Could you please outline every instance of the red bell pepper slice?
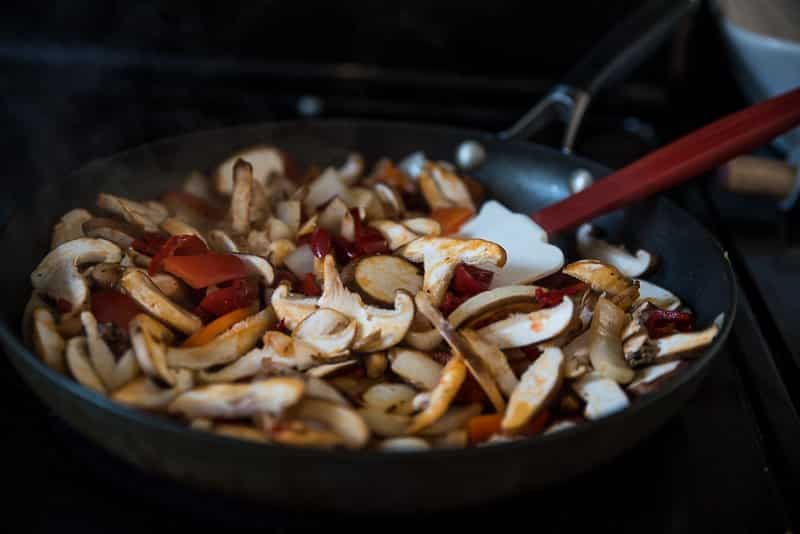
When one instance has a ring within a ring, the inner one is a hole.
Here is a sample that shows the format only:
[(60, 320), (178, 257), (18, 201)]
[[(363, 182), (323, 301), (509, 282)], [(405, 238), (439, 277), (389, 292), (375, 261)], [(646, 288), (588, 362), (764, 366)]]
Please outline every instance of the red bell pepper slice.
[(152, 232), (146, 232), (140, 237), (134, 240), (131, 245), (134, 250), (151, 257), (155, 256), (167, 241), (166, 237), (160, 234)]
[(322, 295), (322, 290), (318, 284), (313, 273), (307, 273), (302, 281), (302, 291), (305, 295), (313, 297)]
[(138, 304), (129, 296), (114, 290), (102, 290), (91, 293), (91, 309), (96, 319), (100, 323), (111, 323), (122, 329), (127, 331), (130, 320), (142, 311)]
[(570, 296), (575, 295), (585, 290), (588, 286), (584, 283), (580, 282), (561, 289), (554, 289), (546, 290), (538, 287), (535, 293), (537, 301), (541, 304), (543, 308), (549, 308), (554, 307), (560, 304), (565, 296)]
[(330, 252), (332, 245), (330, 233), (325, 229), (318, 227), (312, 233), (309, 241), (310, 247), (315, 257), (322, 259)]
[(208, 252), (208, 248), (203, 241), (194, 235), (177, 235), (169, 237), (152, 258), (149, 267), (148, 272), (153, 275), (161, 271), (164, 260), (171, 256), (190, 256), (206, 254)]
[(686, 312), (666, 310), (655, 308), (645, 312), (645, 327), (650, 338), (659, 338), (679, 332), (689, 332), (694, 330), (694, 314)]
[(460, 295), (465, 296), (473, 296), (489, 289), (494, 273), (491, 271), (464, 264), (460, 264), (455, 268), (452, 286), (453, 290)]
[(445, 296), (441, 305), (440, 306), (440, 311), (446, 316), (453, 312), (460, 305), (469, 297), (465, 296), (457, 295), (451, 291), (448, 291)]
[(207, 312), (216, 316), (220, 316), (239, 308), (245, 308), (249, 306), (258, 299), (259, 294), (257, 281), (244, 279), (236, 279), (229, 286), (220, 288), (215, 291), (207, 293), (199, 305), (199, 308)]
[(232, 280), (248, 277), (251, 273), (247, 265), (239, 258), (231, 254), (222, 254), (211, 253), (200, 255), (170, 256), (164, 259), (163, 266), (165, 271), (180, 278), (192, 287), (196, 289), (202, 288)]

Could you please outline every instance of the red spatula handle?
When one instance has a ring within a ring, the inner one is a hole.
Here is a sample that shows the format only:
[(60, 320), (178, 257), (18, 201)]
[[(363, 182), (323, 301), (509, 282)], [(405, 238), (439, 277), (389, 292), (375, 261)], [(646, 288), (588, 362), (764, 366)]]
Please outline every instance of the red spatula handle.
[(584, 190), (532, 214), (533, 219), (550, 234), (573, 228), (595, 217), (642, 199), (711, 169), (738, 155), (750, 151), (800, 123), (800, 87), (791, 91), (736, 112), (693, 132), (629, 165), (601, 180)]

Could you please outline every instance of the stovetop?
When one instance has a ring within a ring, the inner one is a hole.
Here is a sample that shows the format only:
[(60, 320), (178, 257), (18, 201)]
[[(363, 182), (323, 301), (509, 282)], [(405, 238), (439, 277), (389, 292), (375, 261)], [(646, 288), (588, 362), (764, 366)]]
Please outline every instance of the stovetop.
[[(741, 211), (739, 200), (723, 197), (710, 180), (699, 180), (668, 194), (718, 235), (729, 252), (741, 284), (739, 311), (730, 340), (696, 395), (672, 421), (632, 451), (578, 479), (552, 489), (465, 511), (391, 519), (394, 527), (444, 519), (456, 528), (527, 524), (539, 531), (600, 529), (622, 532), (751, 531), (788, 531), (799, 523), (800, 454), (798, 335), (792, 324), (798, 256), (780, 237), (776, 221), (749, 221), (771, 211), (768, 205)], [(91, 62), (91, 50), (73, 50), (74, 56), (49, 57), (45, 52), (19, 61), (1, 52), (7, 68), (0, 69), (0, 123), (6, 124), (3, 177), (6, 198), (22, 194), (33, 183), (71, 171), (88, 161), (157, 138), (204, 128), (295, 117), (320, 111), (323, 116), (362, 116), (453, 123), (495, 131), (511, 123), (552, 80), (486, 80), (349, 67), (346, 82), (330, 82), (344, 68), (325, 65), (291, 72), (315, 72), (316, 78), (285, 83), (291, 74), (256, 64), (240, 79), (235, 68), (217, 78), (202, 72), (175, 72), (175, 65), (116, 68)], [(282, 512), (228, 501), (219, 496), (202, 494), (136, 471), (75, 434), (44, 409), (3, 359), (0, 364), (0, 393), (5, 407), (5, 484), (12, 492), (4, 518), (25, 523), (28, 532), (49, 532), (63, 528), (93, 532), (138, 532), (154, 528), (210, 528), (251, 527), (283, 529), (299, 526), (347, 525), (348, 518)], [(633, 81), (600, 98), (592, 110), (577, 151), (616, 167), (710, 118), (744, 104), (729, 84), (727, 97), (698, 103), (712, 92)], [(557, 132), (547, 131), (537, 141), (553, 142)], [(459, 96), (448, 103), (440, 98), (448, 91)], [(31, 514), (24, 503), (36, 503), (41, 511)], [(416, 87), (420, 96), (410, 97), (405, 87)]]

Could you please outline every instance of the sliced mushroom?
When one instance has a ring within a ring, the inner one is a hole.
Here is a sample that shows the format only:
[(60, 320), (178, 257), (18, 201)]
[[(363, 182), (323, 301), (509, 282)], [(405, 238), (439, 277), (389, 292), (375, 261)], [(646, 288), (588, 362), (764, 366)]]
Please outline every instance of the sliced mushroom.
[(397, 452), (410, 452), (430, 450), (431, 446), (428, 442), (421, 438), (413, 437), (398, 437), (383, 440), (378, 446), (378, 449), (382, 451)]
[(325, 308), (319, 308), (299, 323), (297, 327), (293, 332), (293, 337), (299, 339), (313, 347), (319, 352), (319, 356), (328, 358), (341, 356), (348, 353), (350, 347), (353, 343), (357, 332), (357, 322), (334, 310)]
[(305, 397), (316, 399), (350, 407), (350, 403), (338, 390), (327, 382), (319, 378), (310, 376), (306, 376)]
[(372, 433), (384, 437), (396, 437), (405, 435), (411, 423), (412, 418), (408, 415), (390, 413), (374, 408), (366, 407), (358, 410), (358, 414), (362, 417)]
[(120, 263), (121, 267), (140, 267), (148, 270), (151, 261), (150, 257), (130, 247), (126, 251)]
[(716, 322), (702, 331), (675, 334), (657, 339), (652, 342), (654, 348), (655, 354), (652, 361), (656, 363), (662, 363), (678, 359), (690, 358), (699, 354), (698, 350), (712, 343), (721, 328)]
[(433, 219), (424, 217), (417, 217), (415, 218), (409, 218), (401, 221), (403, 225), (413, 232), (421, 236), (431, 236), (433, 237), (441, 235), (441, 226), (439, 222)]
[(380, 383), (371, 387), (363, 393), (363, 399), (365, 407), (390, 413), (405, 415), (409, 415), (414, 411), (412, 402), (417, 393), (415, 389), (405, 384), (399, 383)]
[(239, 159), (234, 163), (233, 174), (233, 188), (230, 207), (231, 219), (231, 225), (234, 233), (242, 235), (247, 233), (250, 228), (250, 207), (252, 198), (253, 186), (253, 166), (245, 160)]
[(217, 252), (224, 253), (238, 253), (241, 251), (239, 246), (234, 239), (223, 230), (216, 229), (209, 232), (208, 237), (208, 243), (211, 249)]
[(211, 431), (217, 434), (238, 439), (263, 443), (268, 441), (267, 437), (264, 432), (252, 426), (241, 424), (220, 423), (213, 426)]
[(341, 181), (346, 184), (349, 185), (356, 183), (363, 173), (364, 169), (364, 159), (358, 152), (351, 152), (345, 162), (338, 170), (339, 176)]
[(200, 231), (193, 226), (175, 217), (169, 217), (160, 222), (160, 229), (172, 236), (183, 235), (192, 235), (200, 239), (204, 244), (208, 245), (208, 244)]
[(463, 263), (470, 265), (493, 265), (501, 268), (506, 263), (506, 254), (502, 247), (494, 243), (477, 239), (465, 239), (434, 237), (422, 237), (405, 246), (400, 252), (403, 257), (415, 263), (424, 262), (424, 277), (423, 288), (435, 306), (440, 305), (443, 299), (458, 264)]
[(171, 301), (165, 294), (161, 292), (149, 277), (145, 271), (135, 268), (127, 268), (124, 273), (121, 280), (121, 288), (146, 311), (182, 333), (190, 335), (203, 326), (198, 317)]
[(291, 410), (291, 416), (300, 419), (309, 419), (327, 426), (342, 438), (345, 446), (352, 448), (360, 448), (366, 444), (370, 436), (370, 430), (362, 418), (356, 411), (341, 405), (314, 399), (304, 399)]
[(510, 397), (507, 410), (501, 423), (501, 427), (504, 432), (514, 432), (519, 430), (541, 411), (554, 396), (560, 387), (563, 376), (564, 356), (561, 350), (557, 348), (551, 347), (546, 349), (529, 367), (520, 379), (519, 384)]
[(442, 365), (435, 361), (426, 354), (420, 351), (397, 347), (392, 349), (389, 353), (390, 367), (393, 372), (408, 382), (416, 387), (427, 390), (433, 389), (439, 381), (442, 371)]
[(260, 145), (241, 150), (218, 165), (214, 178), (215, 190), (224, 195), (231, 195), (234, 188), (234, 167), (236, 162), (241, 159), (249, 162), (252, 166), (253, 178), (262, 185), (266, 185), (270, 176), (274, 174), (282, 175), (285, 171), (284, 160), (279, 150), (273, 147), (265, 145)]
[(501, 349), (525, 346), (547, 340), (559, 334), (567, 328), (572, 321), (574, 310), (574, 303), (570, 298), (565, 296), (560, 304), (552, 308), (541, 309), (525, 314), (513, 314), (507, 318), (493, 323), (478, 330), (478, 334), (489, 343), (494, 345)]
[(122, 275), (123, 269), (119, 263), (100, 263), (90, 267), (89, 276), (94, 284), (105, 289), (111, 289), (117, 285)]
[[(263, 352), (262, 359), (301, 371), (308, 369), (314, 366), (318, 363), (316, 359), (319, 353), (319, 351), (301, 340), (290, 337), (278, 331), (269, 331), (264, 334), (263, 339)], [(236, 365), (240, 362), (238, 362), (232, 365)]]
[(73, 209), (65, 214), (54, 227), (51, 242), (51, 249), (55, 248), (60, 245), (68, 241), (82, 237), (84, 237), (83, 224), (92, 218), (91, 214), (87, 211), (83, 209)]
[(313, 377), (321, 378), (335, 373), (342, 370), (353, 366), (357, 364), (358, 360), (352, 359), (354, 360), (346, 360), (341, 362), (319, 365), (308, 370), (306, 375)]
[(245, 241), (245, 250), (251, 254), (265, 257), (269, 255), (271, 242), (267, 230), (259, 230), (251, 229), (247, 235)]
[(369, 223), (370, 226), (378, 230), (385, 240), (390, 250), (395, 251), (413, 241), (420, 236), (410, 230), (402, 224), (393, 221), (385, 220), (374, 220)]
[(578, 279), (590, 285), (591, 289), (600, 293), (604, 292), (614, 297), (631, 290), (632, 287), (636, 287), (635, 282), (624, 275), (616, 268), (596, 260), (581, 260), (567, 265), (563, 269), (563, 273)]
[(64, 358), (65, 342), (63, 338), (59, 333), (56, 327), (54, 319), (50, 311), (45, 308), (38, 308), (33, 311), (33, 329), (32, 336), (34, 347), (37, 353), (46, 365), (57, 371), (61, 372), (65, 371)]
[(638, 371), (633, 381), (627, 386), (627, 390), (638, 396), (644, 395), (653, 391), (659, 388), (661, 384), (676, 374), (679, 368), (685, 364), (678, 360), (646, 367)]
[(42, 308), (49, 311), (50, 305), (37, 293), (33, 290), (23, 312), (23, 317), (21, 323), (21, 327), (24, 344), (29, 347), (33, 345), (34, 311), (38, 308)]
[(359, 295), (345, 288), (336, 269), (335, 260), (329, 254), (324, 261), (324, 277), (323, 292), (318, 302), (319, 306), (333, 309), (342, 313), (358, 322), (358, 332), (353, 349), (365, 352), (372, 352), (384, 350), (397, 344), (402, 340), (409, 328), (414, 315), (414, 304), (410, 295), (399, 289), (395, 294), (393, 311), (365, 305)]
[(191, 388), (193, 384), (192, 373), (188, 370), (178, 370), (176, 374), (176, 385), (171, 388), (164, 388), (155, 383), (151, 378), (143, 376), (135, 379), (116, 391), (111, 396), (112, 400), (130, 406), (147, 410), (160, 411), (166, 410), (168, 406), (177, 396)]
[(476, 209), (466, 184), (454, 173), (435, 163), (428, 161), (423, 165), (421, 173), (418, 178), (421, 191), (431, 209), (455, 206), (467, 208), (474, 212)]
[(433, 447), (439, 449), (466, 448), (469, 444), (467, 431), (463, 429), (457, 429), (436, 437), (430, 440)]
[(176, 277), (167, 273), (162, 272), (151, 276), (150, 278), (155, 285), (166, 297), (180, 305), (191, 306), (193, 296), (190, 290), (186, 284)]
[(493, 374), (482, 358), (475, 353), (469, 343), (459, 334), (433, 305), (430, 300), (424, 292), (418, 292), (415, 298), (416, 307), (439, 331), (443, 338), (452, 349), (455, 355), (461, 355), (465, 360), (467, 367), (497, 411), (502, 413), (505, 409), (505, 401), (499, 391)]
[(494, 377), (499, 388), (508, 398), (514, 392), (518, 385), (518, 381), (513, 371), (509, 365), (505, 354), (498, 348), (490, 343), (486, 342), (478, 333), (473, 330), (465, 328), (459, 331), (472, 350), (489, 368)]
[(442, 370), (439, 381), (431, 391), (431, 398), (427, 407), (413, 418), (407, 433), (414, 434), (431, 425), (445, 413), (467, 376), (467, 369), (463, 357), (459, 354), (455, 354), (447, 363)]
[(271, 438), (274, 442), (297, 447), (307, 447), (330, 448), (342, 445), (343, 441), (342, 437), (330, 430), (315, 428), (318, 424), (307, 425), (299, 421), (292, 421), (287, 425), (283, 426), (272, 432)]
[(182, 347), (169, 347), (167, 351), (167, 362), (170, 366), (194, 369), (203, 369), (220, 364), (228, 363), (238, 358), (252, 349), (267, 330), (275, 324), (275, 314), (270, 307), (265, 309), (238, 322), (208, 343), (199, 346), (186, 348)]
[(129, 328), (132, 347), (139, 365), (143, 372), (148, 375), (159, 379), (171, 386), (176, 384), (177, 378), (175, 370), (171, 369), (167, 362), (167, 346), (174, 341), (174, 334), (164, 325), (145, 314), (139, 314), (130, 321)]
[(589, 361), (591, 330), (586, 330), (562, 348), (565, 358), (565, 377), (572, 379), (581, 376), (587, 372), (589, 368)]
[(626, 361), (631, 368), (636, 368), (651, 363), (656, 353), (652, 346), (647, 346), (649, 339), (646, 330), (626, 338), (623, 344), (623, 354)]
[(538, 301), (536, 295), (537, 287), (526, 285), (513, 285), (500, 287), (479, 293), (466, 300), (448, 315), (448, 320), (455, 328), (475, 322), (479, 322), (489, 314), (501, 309), (517, 304), (524, 303), (536, 304)]
[(289, 227), (293, 235), (296, 235), (300, 227), (302, 214), (300, 201), (295, 200), (280, 201), (276, 206), (276, 216)]
[(233, 419), (252, 416), (264, 412), (272, 414), (280, 414), (300, 401), (304, 390), (304, 383), (300, 378), (290, 377), (276, 377), (244, 384), (214, 384), (199, 387), (181, 394), (167, 408), (170, 413), (183, 415), (188, 418), (203, 417), (226, 419)]
[(639, 300), (637, 304), (641, 302), (648, 302), (662, 309), (671, 310), (676, 310), (681, 306), (681, 302), (679, 298), (671, 292), (652, 283), (644, 280), (638, 279), (639, 289)]
[(383, 303), (389, 304), (393, 302), (397, 290), (403, 290), (415, 295), (422, 288), (423, 280), (422, 276), (418, 274), (416, 266), (401, 258), (393, 256), (378, 255), (364, 258), (356, 263), (354, 275), (355, 281), (360, 289), (369, 296)]
[(381, 202), (383, 203), (387, 217), (392, 218), (399, 218), (405, 211), (405, 207), (402, 198), (393, 188), (386, 184), (378, 181), (373, 187), (373, 190)]
[(429, 325), (428, 323), (429, 328), (422, 330), (415, 330), (412, 322), (412, 327), (405, 335), (404, 342), (415, 349), (423, 351), (432, 351), (438, 347), (444, 341), (438, 329)]
[(590, 330), (590, 360), (594, 369), (602, 375), (622, 384), (627, 384), (634, 378), (634, 372), (627, 363), (625, 359), (622, 344), (622, 330), (625, 325), (625, 315), (621, 308), (602, 296), (595, 307)]
[(261, 278), (265, 285), (268, 286), (272, 285), (274, 278), (274, 270), (271, 265), (267, 260), (260, 256), (252, 254), (237, 254), (237, 257), (245, 263), (253, 274)]
[(138, 365), (135, 358), (126, 354), (118, 362), (108, 345), (99, 332), (97, 321), (92, 313), (88, 311), (83, 311), (80, 317), (86, 336), (91, 364), (107, 389), (111, 391), (115, 390), (134, 378), (138, 371)]
[(571, 428), (575, 427), (578, 423), (572, 420), (568, 419), (562, 419), (564, 420), (557, 421), (549, 425), (543, 434), (547, 435)]
[(364, 363), (366, 373), (369, 378), (380, 378), (385, 372), (389, 365), (389, 361), (385, 352), (376, 352), (371, 354), (370, 354), (365, 358)]
[(572, 388), (586, 403), (584, 414), (587, 419), (594, 420), (611, 415), (626, 408), (630, 403), (624, 392), (616, 382), (596, 372), (592, 372), (572, 383)]
[(307, 317), (317, 309), (318, 299), (295, 295), (290, 294), (288, 284), (280, 284), (274, 291), (271, 298), (271, 304), (278, 318), (288, 329), (293, 330)]
[(318, 215), (314, 214), (298, 229), (297, 234), (298, 238), (311, 233), (318, 227)]
[(97, 206), (102, 209), (110, 212), (122, 217), (125, 221), (138, 227), (147, 232), (159, 232), (158, 225), (168, 216), (168, 212), (163, 207), (156, 204), (144, 204), (110, 194), (100, 193), (97, 198)]
[(482, 409), (480, 403), (474, 403), (466, 405), (451, 406), (443, 416), (438, 419), (435, 423), (418, 433), (422, 436), (437, 436), (446, 434), (463, 428), (470, 419), (480, 414)]
[(591, 224), (582, 224), (576, 232), (576, 243), (579, 254), (584, 258), (598, 260), (614, 267), (627, 277), (635, 278), (640, 276), (652, 268), (655, 263), (655, 256), (644, 250), (638, 250), (635, 255), (630, 254), (624, 247), (611, 245), (607, 241), (597, 238), (594, 234), (594, 230)]
[(329, 232), (334, 235), (339, 235), (343, 219), (348, 215), (349, 209), (347, 205), (341, 198), (337, 196), (331, 200), (319, 214), (318, 219), (318, 225)]
[(106, 388), (89, 359), (89, 355), (86, 337), (72, 337), (66, 344), (66, 362), (72, 376), (81, 384), (103, 395), (107, 394)]

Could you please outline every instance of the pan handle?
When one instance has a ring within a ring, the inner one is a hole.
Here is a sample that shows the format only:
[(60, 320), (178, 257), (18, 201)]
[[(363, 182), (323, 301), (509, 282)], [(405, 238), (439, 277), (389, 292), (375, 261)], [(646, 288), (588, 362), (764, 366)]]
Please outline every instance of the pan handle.
[(652, 0), (609, 32), (588, 55), (569, 72), (562, 83), (553, 88), (549, 93), (510, 128), (498, 134), (501, 139), (526, 139), (542, 127), (554, 120), (564, 121), (566, 127), (561, 149), (568, 154), (572, 151), (579, 126), (593, 95), (599, 90), (623, 79), (647, 57), (654, 52), (684, 16), (694, 11), (700, 4), (699, 0)]

